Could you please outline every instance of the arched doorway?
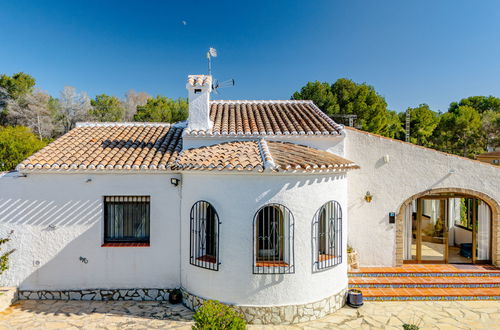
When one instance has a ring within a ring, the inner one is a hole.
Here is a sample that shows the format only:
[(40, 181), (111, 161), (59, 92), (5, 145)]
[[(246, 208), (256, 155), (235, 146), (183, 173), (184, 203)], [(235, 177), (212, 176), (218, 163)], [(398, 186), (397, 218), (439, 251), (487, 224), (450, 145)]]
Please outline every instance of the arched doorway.
[(403, 202), (396, 217), (396, 265), (400, 266), (404, 263), (490, 263), (498, 265), (500, 258), (500, 248), (498, 242), (498, 238), (500, 226), (500, 206), (494, 199), (480, 192), (459, 188), (442, 188), (425, 191), (412, 196)]

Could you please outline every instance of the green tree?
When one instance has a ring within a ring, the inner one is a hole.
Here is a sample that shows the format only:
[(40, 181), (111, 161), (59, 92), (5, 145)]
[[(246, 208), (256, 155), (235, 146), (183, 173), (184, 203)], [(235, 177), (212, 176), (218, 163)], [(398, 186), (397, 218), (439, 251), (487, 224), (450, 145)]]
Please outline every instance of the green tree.
[(467, 98), (461, 99), (460, 102), (453, 102), (450, 104), (449, 111), (454, 112), (461, 106), (469, 106), (475, 109), (479, 113), (481, 114), (487, 111), (491, 110), (495, 112), (500, 112), (500, 98), (492, 96), (472, 96)]
[(460, 106), (453, 112), (448, 112), (442, 115), (436, 129), (436, 133), (433, 138), (436, 148), (446, 152), (461, 155), (465, 157), (474, 157), (475, 155), (484, 151), (484, 145), (481, 118), (478, 112), (473, 108), (469, 106)]
[(96, 120), (102, 122), (113, 122), (122, 121), (124, 116), (125, 111), (120, 101), (117, 97), (104, 94), (96, 95), (95, 99), (91, 99), (91, 104), (92, 108), (90, 109), (89, 114)]
[(147, 99), (146, 105), (137, 106), (137, 111), (134, 117), (134, 121), (147, 122), (167, 122), (171, 123), (186, 120), (188, 116), (188, 101), (184, 98), (178, 98), (176, 101), (167, 97), (158, 95), (157, 97)]
[(8, 123), (7, 117), (8, 109), (8, 104), (12, 102), (16, 102), (26, 95), (32, 93), (35, 85), (35, 79), (31, 76), (22, 72), (20, 72), (9, 76), (4, 74), (0, 75), (0, 125), (4, 125)]
[(29, 128), (21, 126), (13, 127), (7, 126), (5, 127), (0, 127), (0, 171), (4, 171), (13, 170), (16, 166), (18, 164), (32, 154), (45, 146), (45, 142), (40, 140), (33, 134)]
[(385, 136), (392, 138), (403, 138), (405, 134), (405, 130), (403, 127), (402, 123), (398, 114), (396, 111), (389, 110), (388, 113), (387, 124), (386, 128), (384, 132), (382, 132), (382, 135)]
[(23, 96), (33, 91), (36, 82), (34, 78), (31, 76), (22, 72), (14, 74), (10, 77), (4, 74), (0, 75), (0, 87), (5, 89), (7, 92), (9, 97), (13, 99), (18, 99)]
[(482, 129), (485, 136), (486, 146), (493, 148), (500, 147), (500, 111), (488, 110), (483, 112), (481, 116), (482, 125)]
[[(372, 86), (365, 84), (358, 84), (349, 79), (341, 78), (331, 85), (328, 90), (328, 83), (312, 82), (307, 83), (300, 91), (293, 94), (291, 99), (308, 99), (313, 100), (318, 107), (329, 116), (337, 114), (352, 114), (357, 116), (356, 123), (363, 130), (379, 134), (386, 135), (394, 134), (394, 130), (397, 130), (397, 124), (395, 128), (394, 116), (389, 113), (385, 99), (377, 93)], [(390, 118), (394, 121), (389, 122)]]
[[(411, 112), (410, 113), (410, 142), (416, 144), (424, 146), (432, 147), (431, 138), (439, 122), (439, 114), (431, 110), (427, 104), (422, 104), (417, 107), (413, 108), (409, 107), (407, 111)], [(406, 112), (399, 113), (401, 123), (406, 123)], [(403, 139), (404, 134), (400, 137)]]
[(305, 86), (301, 88), (300, 92), (295, 92), (292, 97), (292, 99), (299, 100), (311, 100), (325, 113), (330, 116), (336, 113), (336, 106), (337, 104), (336, 99), (331, 90), (331, 86), (326, 82), (322, 82), (317, 81), (313, 82), (308, 82)]

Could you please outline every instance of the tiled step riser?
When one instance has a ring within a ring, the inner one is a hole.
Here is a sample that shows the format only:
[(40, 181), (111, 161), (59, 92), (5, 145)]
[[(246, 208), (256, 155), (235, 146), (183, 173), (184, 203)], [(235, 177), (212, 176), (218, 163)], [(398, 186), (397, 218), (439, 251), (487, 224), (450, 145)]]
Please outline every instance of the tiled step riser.
[(470, 283), (472, 284), (448, 284), (445, 283), (441, 284), (349, 284), (349, 288), (409, 288), (500, 288), (500, 283), (487, 284), (487, 283), (476, 284)]
[(467, 300), (471, 301), (478, 300), (500, 300), (500, 296), (396, 296), (385, 296), (383, 297), (364, 297), (363, 300), (366, 301), (447, 301), (462, 300), (460, 301)]
[(349, 273), (348, 277), (500, 277), (500, 273), (492, 273), (494, 272), (486, 273), (473, 272), (471, 273), (453, 273), (448, 273)]

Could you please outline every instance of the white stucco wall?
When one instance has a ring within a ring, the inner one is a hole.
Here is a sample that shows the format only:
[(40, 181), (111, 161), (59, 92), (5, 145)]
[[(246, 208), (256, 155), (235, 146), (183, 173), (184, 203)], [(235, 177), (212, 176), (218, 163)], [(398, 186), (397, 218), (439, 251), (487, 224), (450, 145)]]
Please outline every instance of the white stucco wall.
[[(404, 201), (414, 195), (430, 189), (443, 188), (464, 188), (484, 193), (500, 203), (500, 168), (427, 149), (405, 143), (346, 128), (347, 133), (345, 157), (361, 166), (360, 170), (349, 172), (348, 202), (349, 222), (349, 243), (359, 252), (361, 265), (376, 266), (381, 265), (390, 266), (395, 264), (395, 224), (389, 224), (388, 212), (397, 212)], [(374, 196), (372, 203), (367, 203), (363, 198), (368, 190)], [(384, 155), (389, 155), (389, 163), (384, 162)], [(455, 173), (450, 173), (451, 168)]]
[[(299, 304), (317, 301), (337, 293), (347, 286), (346, 246), (347, 228), (346, 196), (347, 180), (344, 176), (326, 175), (322, 176), (245, 174), (198, 174), (189, 172), (183, 174), (182, 205), (182, 216), (181, 221), (182, 237), (187, 239), (182, 241), (182, 273), (181, 278), (182, 286), (190, 292), (201, 297), (217, 299), (224, 302), (252, 306), (262, 306)], [(260, 207), (269, 203), (278, 203), (287, 207), (293, 214), (295, 221), (295, 274), (266, 275), (253, 274), (253, 217)], [(313, 216), (323, 204), (330, 200), (337, 200), (343, 207), (343, 263), (330, 269), (316, 273), (312, 273), (312, 226)], [(197, 200), (206, 200), (214, 206), (220, 218), (220, 271), (208, 270), (189, 264), (189, 238), (190, 209)]]
[[(178, 287), (180, 282), (179, 275), (179, 222), (180, 188), (170, 185), (170, 177), (175, 175), (136, 174), (132, 175), (108, 174), (30, 174), (26, 177), (19, 177), (19, 173), (11, 173), (0, 177), (0, 238), (14, 230), (9, 246), (18, 249), (11, 257), (11, 268), (2, 275), (0, 285), (18, 286), (22, 289), (50, 289), (121, 288), (169, 288)], [(103, 199), (104, 195), (151, 195), (150, 247), (102, 247), (104, 233), (103, 210)], [(88, 264), (81, 263), (79, 257), (87, 258)], [(48, 225), (56, 225), (52, 230)]]

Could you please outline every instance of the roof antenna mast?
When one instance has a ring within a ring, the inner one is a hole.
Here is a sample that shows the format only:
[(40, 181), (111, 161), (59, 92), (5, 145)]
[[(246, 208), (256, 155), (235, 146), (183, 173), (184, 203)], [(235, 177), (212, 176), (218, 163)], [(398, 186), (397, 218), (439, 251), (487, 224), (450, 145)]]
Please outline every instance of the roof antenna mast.
[[(214, 94), (219, 94), (219, 89), (222, 88), (231, 87), (235, 85), (235, 81), (234, 79), (230, 79), (225, 81), (220, 82), (216, 79), (212, 79), (212, 90), (216, 93)], [(208, 62), (208, 75), (212, 75), (211, 59), (214, 57), (217, 57), (217, 52), (216, 48), (210, 47), (206, 54)]]
[(208, 75), (211, 75), (211, 58), (213, 57), (217, 57), (217, 50), (215, 48), (211, 47), (210, 47), (207, 53), (208, 67)]

